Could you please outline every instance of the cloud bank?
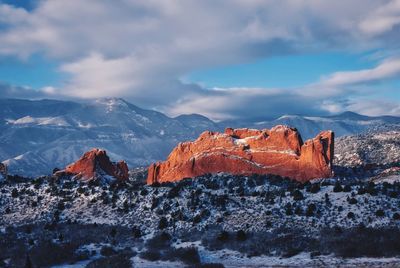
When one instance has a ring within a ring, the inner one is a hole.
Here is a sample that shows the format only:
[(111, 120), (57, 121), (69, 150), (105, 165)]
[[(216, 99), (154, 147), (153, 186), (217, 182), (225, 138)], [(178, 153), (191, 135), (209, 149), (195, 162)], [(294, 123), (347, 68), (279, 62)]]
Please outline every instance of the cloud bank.
[(400, 77), (400, 61), (395, 55), (385, 58), (372, 69), (352, 71), (340, 71), (324, 77), (312, 84), (292, 89), (256, 88), (205, 88), (199, 85), (183, 83), (179, 78), (198, 69), (250, 62), (271, 56), (329, 51), (349, 51), (358, 52), (372, 50), (397, 51), (400, 38), (400, 1), (376, 0), (330, 1), (317, 0), (279, 1), (275, 0), (191, 1), (170, 0), (122, 1), (89, 0), (83, 1), (42, 0), (30, 11), (0, 3), (0, 56), (13, 56), (24, 60), (38, 53), (59, 62), (61, 71), (68, 77), (59, 88), (39, 92), (39, 94), (77, 98), (91, 98), (115, 96), (126, 98), (138, 105), (158, 109), (172, 115), (195, 112), (204, 114), (215, 119), (243, 117), (277, 116), (283, 113), (320, 114), (352, 109), (359, 112), (366, 112), (367, 103), (373, 102), (393, 109), (374, 110), (374, 114), (399, 114), (398, 101), (368, 98), (368, 94), (373, 95), (370, 84)]

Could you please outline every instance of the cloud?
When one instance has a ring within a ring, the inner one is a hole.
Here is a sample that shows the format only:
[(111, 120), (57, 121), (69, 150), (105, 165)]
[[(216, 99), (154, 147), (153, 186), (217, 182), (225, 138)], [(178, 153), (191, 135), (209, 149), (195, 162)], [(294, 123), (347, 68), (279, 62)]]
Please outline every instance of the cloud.
[(396, 102), (384, 99), (371, 99), (359, 98), (351, 101), (346, 108), (353, 111), (357, 112), (361, 114), (373, 116), (380, 115), (387, 115), (400, 116), (400, 106), (398, 102)]
[(330, 87), (335, 86), (354, 84), (366, 83), (394, 78), (400, 76), (400, 58), (394, 58), (392, 59), (388, 59), (384, 61), (374, 68), (362, 70), (354, 71), (341, 72), (337, 72), (323, 79), (320, 84)]
[(276, 118), (284, 113), (289, 114), (320, 115), (328, 112), (321, 108), (317, 98), (310, 98), (302, 95), (295, 91), (278, 89), (256, 88), (218, 88), (209, 90), (203, 90), (202, 94), (194, 95), (190, 96), (175, 103), (167, 110), (173, 115), (178, 115), (184, 113), (201, 113), (216, 120), (233, 119), (263, 119)]
[(61, 96), (57, 94), (54, 90), (54, 89), (48, 87), (40, 90), (32, 89), (33, 88), (22, 87), (10, 85), (4, 83), (0, 83), (0, 98), (11, 98), (32, 99), (57, 98), (60, 98)]
[(111, 96), (123, 97), (143, 107), (157, 108), (171, 115), (194, 112), (202, 113), (216, 119), (243, 117), (253, 117), (260, 114), (270, 116), (285, 113), (306, 113), (313, 114), (336, 111), (347, 108), (343, 99), (360, 93), (354, 86), (384, 79), (389, 79), (398, 75), (399, 62), (394, 58), (384, 61), (374, 69), (348, 72), (337, 72), (307, 87), (289, 90), (283, 89), (256, 89), (252, 88), (206, 89), (198, 85), (182, 83), (179, 78), (195, 70), (248, 62), (271, 56), (332, 50), (357, 51), (380, 48), (391, 50), (398, 45), (398, 19), (399, 1), (375, 0), (334, 1), (314, 0), (283, 1), (269, 0), (233, 0), (228, 2), (220, 0), (210, 1), (148, 0), (144, 1), (126, 0), (117, 2), (102, 0), (42, 0), (30, 11), (0, 3), (0, 56), (13, 56), (25, 59), (38, 53), (59, 63), (59, 70), (67, 75), (60, 87), (37, 91), (41, 94), (82, 98), (91, 98)]
[(400, 24), (400, 0), (394, 0), (392, 1), (388, 1), (387, 3), (376, 9), (371, 11), (365, 19), (361, 21), (359, 26), (362, 31), (370, 36), (383, 34), (386, 32), (391, 31)]

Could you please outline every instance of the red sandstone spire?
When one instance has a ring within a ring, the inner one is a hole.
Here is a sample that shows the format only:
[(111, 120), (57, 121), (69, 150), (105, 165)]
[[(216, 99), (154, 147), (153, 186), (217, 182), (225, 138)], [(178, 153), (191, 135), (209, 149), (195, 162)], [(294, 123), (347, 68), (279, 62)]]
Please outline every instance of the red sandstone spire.
[(122, 161), (115, 163), (111, 162), (109, 158), (104, 150), (96, 149), (92, 149), (84, 154), (78, 161), (67, 166), (64, 170), (57, 172), (59, 174), (66, 173), (75, 175), (81, 179), (86, 181), (94, 179), (100, 173), (104, 173), (104, 175), (108, 175), (120, 180), (128, 179), (128, 167), (126, 162)]

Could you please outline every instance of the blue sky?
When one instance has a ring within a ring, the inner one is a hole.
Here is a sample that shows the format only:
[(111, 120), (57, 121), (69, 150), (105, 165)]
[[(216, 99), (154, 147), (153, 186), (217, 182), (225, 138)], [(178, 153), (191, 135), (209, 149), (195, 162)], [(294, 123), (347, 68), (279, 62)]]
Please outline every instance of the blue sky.
[(63, 76), (58, 70), (58, 65), (57, 61), (48, 60), (38, 55), (33, 55), (28, 59), (22, 60), (10, 57), (4, 57), (0, 58), (0, 82), (6, 83), (18, 86), (29, 87), (34, 89), (38, 89), (49, 86), (59, 86), (65, 78)]
[(298, 55), (292, 55), (276, 56), (259, 60), (251, 63), (225, 66), (196, 71), (183, 78), (186, 81), (190, 81), (203, 84), (207, 87), (258, 87), (287, 88), (300, 87), (317, 81), (320, 77), (331, 74), (336, 71), (349, 71), (375, 67), (376, 61), (367, 60), (366, 53), (356, 54), (349, 54), (345, 52), (326, 52), (324, 53), (318, 53)]
[(286, 114), (322, 115), (339, 113), (348, 110), (369, 115), (400, 115), (400, 0), (356, 0), (346, 1), (301, 0), (297, 1), (283, 0), (256, 1), (238, 0), (227, 5), (225, 1), (140, 1), (113, 2), (92, 0), (42, 0), (16, 1), (0, 0), (0, 97), (54, 98), (61, 99), (89, 99), (105, 97), (122, 97), (144, 108), (154, 108), (172, 116), (185, 113), (200, 113), (217, 120), (238, 118), (271, 117)]

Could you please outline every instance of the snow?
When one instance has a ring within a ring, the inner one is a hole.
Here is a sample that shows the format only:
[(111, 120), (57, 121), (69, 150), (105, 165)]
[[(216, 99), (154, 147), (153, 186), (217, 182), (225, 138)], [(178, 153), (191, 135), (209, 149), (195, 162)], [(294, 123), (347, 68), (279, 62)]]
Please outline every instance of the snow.
[(37, 117), (37, 118), (29, 116), (25, 116), (16, 120), (9, 119), (6, 121), (10, 124), (17, 125), (23, 125), (32, 124), (41, 126), (69, 126), (69, 125), (63, 118), (59, 117)]
[[(3, 116), (7, 120), (0, 133), (0, 160), (9, 163), (10, 173), (28, 176), (35, 176), (49, 174), (55, 167), (62, 168), (76, 160), (85, 152), (93, 148), (104, 148), (111, 157), (116, 156), (115, 160), (126, 160), (129, 167), (146, 166), (153, 162), (164, 160), (179, 141), (192, 140), (210, 126), (198, 126), (188, 118), (185, 125), (176, 120), (157, 112), (138, 108), (120, 99), (112, 98), (86, 102), (81, 104), (73, 103), (75, 109), (67, 110), (61, 115), (55, 115), (54, 109), (47, 111), (43, 108), (37, 117), (38, 105), (41, 101), (28, 102), (23, 110), (15, 111), (16, 116)], [(12, 101), (7, 109), (13, 111)], [(64, 104), (64, 102), (56, 102), (57, 107)], [(68, 108), (72, 103), (65, 103)]]

